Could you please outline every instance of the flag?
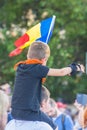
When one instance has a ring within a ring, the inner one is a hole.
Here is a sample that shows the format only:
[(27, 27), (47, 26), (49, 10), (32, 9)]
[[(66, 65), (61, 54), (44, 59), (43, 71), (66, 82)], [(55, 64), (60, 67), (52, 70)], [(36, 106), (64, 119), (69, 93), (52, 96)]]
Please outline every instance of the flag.
[(46, 19), (41, 21), (41, 22), (36, 25), (30, 29), (22, 36), (17, 40), (14, 42), (16, 43), (14, 43), (17, 48), (10, 53), (9, 55), (10, 57), (20, 54), (23, 50), (25, 48), (31, 44), (32, 42), (37, 41), (41, 41), (47, 44), (48, 44), (49, 41), (52, 35), (53, 30), (55, 21), (55, 16), (53, 16), (51, 17)]

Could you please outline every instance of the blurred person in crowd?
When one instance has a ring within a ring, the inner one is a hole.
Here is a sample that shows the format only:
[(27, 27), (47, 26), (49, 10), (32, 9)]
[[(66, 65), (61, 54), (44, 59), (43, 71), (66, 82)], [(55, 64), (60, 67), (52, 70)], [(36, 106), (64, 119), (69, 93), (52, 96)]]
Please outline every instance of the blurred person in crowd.
[(7, 113), (9, 105), (9, 99), (7, 95), (1, 90), (0, 91), (0, 130), (4, 130), (5, 127), (7, 123), (7, 115), (8, 117)]
[(61, 111), (61, 112), (66, 114), (70, 116), (73, 122), (74, 123), (77, 113), (77, 111), (74, 105), (70, 104), (66, 104), (62, 102), (58, 102), (60, 101), (56, 102), (57, 104), (58, 110)]
[[(42, 85), (41, 94), (41, 102), (40, 107), (41, 111), (42, 111), (49, 116), (49, 122), (50, 120), (49, 124), (52, 125), (54, 124), (54, 121), (52, 119), (48, 114), (48, 113), (50, 110), (50, 106), (49, 102), (50, 98), (50, 92), (46, 87)], [(57, 126), (56, 130), (59, 128)], [(55, 125), (56, 125), (56, 124), (55, 123)]]
[(1, 90), (6, 94), (8, 95), (9, 101), (8, 114), (8, 118), (7, 122), (8, 122), (13, 119), (12, 115), (11, 114), (11, 88), (10, 84), (6, 83), (0, 86), (0, 90)]
[(9, 84), (7, 83), (0, 86), (1, 91), (2, 90), (8, 95), (12, 94), (11, 93), (11, 88)]
[(58, 109), (59, 110), (62, 112), (65, 112), (67, 107), (67, 105), (61, 102), (56, 102)]
[(78, 110), (78, 121), (76, 125), (75, 126), (76, 130), (87, 130), (87, 105), (85, 105), (85, 106), (77, 102), (77, 101), (76, 99), (74, 104)]
[[(59, 130), (73, 130), (74, 127), (73, 122), (70, 116), (68, 115), (67, 115), (59, 110), (57, 106), (58, 105), (55, 101), (54, 99), (50, 99), (49, 104), (50, 102), (50, 110), (48, 114), (50, 116), (51, 116), (58, 127)], [(63, 104), (62, 103), (62, 105), (63, 105)], [(65, 106), (64, 105), (64, 107), (65, 107)]]

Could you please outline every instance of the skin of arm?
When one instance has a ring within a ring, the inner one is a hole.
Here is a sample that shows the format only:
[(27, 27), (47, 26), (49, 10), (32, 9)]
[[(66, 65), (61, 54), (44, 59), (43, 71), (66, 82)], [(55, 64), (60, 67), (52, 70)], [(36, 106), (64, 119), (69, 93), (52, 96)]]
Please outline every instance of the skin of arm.
[[(48, 74), (46, 75), (51, 76), (61, 76), (70, 75), (71, 71), (72, 73), (72, 68), (70, 67), (67, 67), (59, 69), (50, 68)], [(85, 72), (84, 69), (85, 69), (83, 65), (79, 64), (80, 65), (80, 69), (77, 65), (77, 71), (82, 71), (84, 73)]]
[(64, 76), (70, 74), (72, 71), (73, 70), (69, 67), (64, 67), (66, 68), (56, 69), (50, 68), (47, 75), (50, 76)]

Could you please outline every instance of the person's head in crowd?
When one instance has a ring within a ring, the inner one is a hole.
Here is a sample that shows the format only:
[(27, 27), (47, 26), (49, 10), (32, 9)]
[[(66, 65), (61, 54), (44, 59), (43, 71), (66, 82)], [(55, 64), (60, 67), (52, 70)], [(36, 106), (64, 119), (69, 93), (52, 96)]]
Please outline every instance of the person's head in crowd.
[(37, 42), (33, 42), (30, 46), (27, 54), (27, 59), (37, 59), (42, 61), (45, 66), (46, 64), (46, 63), (50, 55), (50, 49), (48, 45), (43, 43), (44, 42), (38, 41)]
[(9, 99), (7, 95), (8, 94), (5, 94), (1, 89), (0, 91), (0, 130), (4, 130), (5, 126), (7, 122), (7, 113), (9, 105)]
[(82, 129), (83, 128), (87, 128), (87, 105), (83, 105), (77, 102), (77, 101), (76, 99), (74, 104), (75, 106), (78, 110), (78, 121)]
[(50, 93), (48, 89), (44, 86), (42, 86), (41, 95), (41, 110), (46, 113), (49, 111), (49, 105)]
[(82, 129), (83, 128), (87, 128), (87, 106), (83, 107), (85, 106), (81, 106), (79, 110), (78, 121)]
[(49, 116), (54, 118), (57, 117), (58, 113), (57, 105), (55, 100), (51, 98), (50, 97), (49, 104), (50, 108), (48, 114)]
[(48, 114), (51, 118), (52, 116), (52, 120), (53, 119), (55, 123), (58, 127), (59, 130), (73, 130), (73, 123), (71, 119), (68, 115), (65, 115), (62, 111), (61, 113), (60, 109), (58, 109), (56, 101), (54, 99), (50, 99), (50, 103), (49, 101), (50, 105), (50, 110)]
[(11, 88), (9, 84), (7, 83), (0, 86), (1, 91), (2, 90), (8, 95), (10, 95), (11, 91)]

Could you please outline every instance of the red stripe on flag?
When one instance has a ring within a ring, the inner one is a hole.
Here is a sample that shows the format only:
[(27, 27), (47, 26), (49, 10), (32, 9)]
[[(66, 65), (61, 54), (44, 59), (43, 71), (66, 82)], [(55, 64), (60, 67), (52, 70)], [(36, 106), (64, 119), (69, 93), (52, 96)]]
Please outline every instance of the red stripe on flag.
[(25, 33), (24, 35), (19, 38), (19, 39), (14, 42), (16, 43), (14, 43), (16, 47), (19, 47), (25, 44), (26, 42), (30, 40), (29, 35)]
[(22, 49), (18, 48), (16, 48), (16, 49), (11, 52), (10, 51), (9, 57), (12, 57), (17, 55), (21, 53), (22, 51)]

